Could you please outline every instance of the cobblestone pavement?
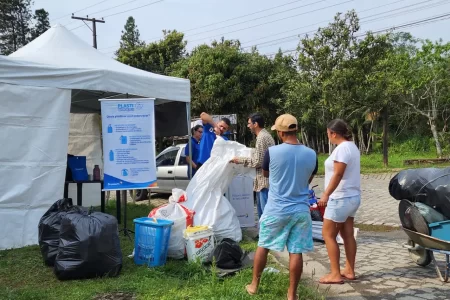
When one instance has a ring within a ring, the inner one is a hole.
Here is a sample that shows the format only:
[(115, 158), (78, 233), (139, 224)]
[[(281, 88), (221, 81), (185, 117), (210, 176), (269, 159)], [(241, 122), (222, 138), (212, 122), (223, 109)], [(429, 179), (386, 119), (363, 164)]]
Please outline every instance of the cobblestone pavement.
[[(426, 267), (421, 267), (412, 262), (407, 251), (401, 246), (406, 240), (406, 235), (401, 231), (395, 231), (386, 233), (362, 233), (357, 237), (358, 247), (356, 266), (357, 280), (353, 282), (346, 281), (353, 289), (347, 289), (334, 296), (330, 295), (329, 299), (384, 299), (388, 300), (399, 299), (405, 300), (430, 299), (450, 299), (450, 284), (442, 283), (438, 278), (433, 263)], [(315, 242), (315, 250), (312, 254), (308, 254), (309, 260), (319, 262), (329, 270), (329, 263), (326, 248), (323, 243)], [(342, 245), (341, 247), (341, 264), (343, 267), (345, 260), (345, 253)], [(444, 256), (435, 256), (438, 263), (444, 263)], [(360, 294), (360, 296), (351, 296), (356, 294)], [(317, 280), (320, 275), (316, 274)]]
[[(398, 216), (398, 201), (391, 197), (388, 190), (389, 183), (390, 179), (397, 173), (392, 174), (377, 174), (361, 175), (362, 202), (355, 219), (357, 223), (371, 225), (379, 225), (398, 226), (400, 222)], [(318, 185), (315, 189), (317, 196), (320, 196), (323, 191), (324, 180), (323, 176), (319, 177), (316, 177), (311, 184), (311, 186)]]

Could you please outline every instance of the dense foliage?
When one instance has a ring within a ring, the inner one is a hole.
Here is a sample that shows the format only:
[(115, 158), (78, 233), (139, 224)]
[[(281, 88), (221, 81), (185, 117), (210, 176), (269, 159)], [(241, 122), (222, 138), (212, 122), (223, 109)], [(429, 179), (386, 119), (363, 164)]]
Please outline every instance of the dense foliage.
[(48, 12), (43, 9), (37, 9), (34, 14), (31, 11), (32, 0), (0, 0), (0, 54), (7, 55), (12, 53), (24, 46), (44, 32), (50, 27), (49, 16)]

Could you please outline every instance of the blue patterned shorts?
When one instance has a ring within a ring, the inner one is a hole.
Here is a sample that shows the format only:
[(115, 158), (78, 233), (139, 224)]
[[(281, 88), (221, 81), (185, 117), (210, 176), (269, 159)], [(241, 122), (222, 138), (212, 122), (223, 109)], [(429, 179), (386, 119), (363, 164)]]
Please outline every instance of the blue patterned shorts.
[(290, 215), (280, 216), (272, 216), (264, 214), (263, 215), (260, 221), (259, 239), (258, 246), (267, 249), (280, 252), (287, 246), (288, 253), (299, 254), (313, 251), (312, 224), (310, 212), (303, 212)]

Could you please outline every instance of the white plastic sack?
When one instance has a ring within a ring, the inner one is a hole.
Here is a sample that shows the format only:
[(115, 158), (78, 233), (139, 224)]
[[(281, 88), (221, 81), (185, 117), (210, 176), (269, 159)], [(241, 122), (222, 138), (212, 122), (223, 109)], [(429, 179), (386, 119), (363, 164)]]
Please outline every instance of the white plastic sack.
[(176, 259), (180, 259), (184, 258), (185, 252), (185, 243), (183, 233), (187, 226), (191, 226), (193, 222), (193, 212), (177, 202), (183, 202), (186, 197), (184, 191), (180, 189), (172, 189), (172, 195), (169, 199), (169, 203), (154, 209), (150, 212), (149, 217), (154, 217), (158, 219), (162, 219), (174, 221), (171, 231), (168, 249), (168, 257)]
[(241, 241), (242, 234), (238, 218), (234, 209), (228, 200), (223, 196), (232, 180), (236, 176), (242, 174), (256, 178), (255, 169), (245, 168), (241, 165), (233, 164), (229, 163), (232, 158), (236, 156), (250, 157), (251, 153), (251, 149), (241, 144), (231, 141), (226, 141), (219, 137), (215, 141), (210, 157), (196, 173), (190, 182), (186, 190), (187, 196), (187, 201), (184, 205), (195, 212), (194, 219), (194, 225), (206, 225), (211, 226), (214, 232), (215, 239), (219, 241), (224, 238), (229, 238), (237, 242)]

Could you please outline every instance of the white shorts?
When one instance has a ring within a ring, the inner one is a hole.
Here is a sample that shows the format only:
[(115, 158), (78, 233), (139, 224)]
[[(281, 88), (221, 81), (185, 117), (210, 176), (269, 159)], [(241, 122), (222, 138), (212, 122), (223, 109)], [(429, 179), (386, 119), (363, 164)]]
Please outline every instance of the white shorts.
[(333, 199), (330, 198), (327, 204), (324, 215), (324, 219), (332, 220), (337, 223), (344, 223), (348, 217), (355, 217), (357, 211), (361, 202), (361, 198), (359, 194), (358, 196), (346, 197), (345, 198)]

